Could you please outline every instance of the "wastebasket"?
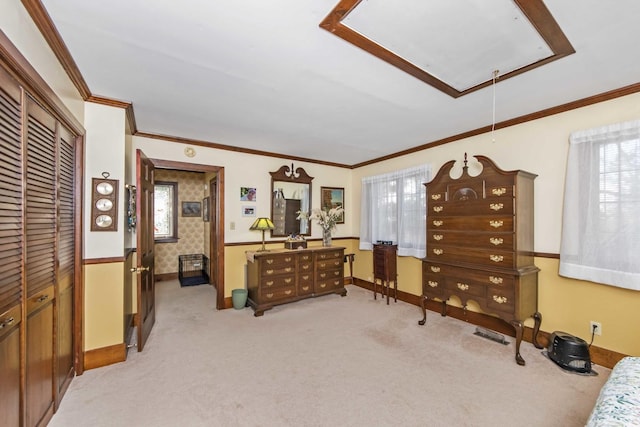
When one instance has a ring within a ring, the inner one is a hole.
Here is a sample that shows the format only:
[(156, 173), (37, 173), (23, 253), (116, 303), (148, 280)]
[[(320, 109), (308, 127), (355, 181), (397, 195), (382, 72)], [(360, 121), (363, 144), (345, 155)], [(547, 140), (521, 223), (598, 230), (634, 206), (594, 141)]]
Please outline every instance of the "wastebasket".
[(245, 289), (236, 289), (232, 290), (232, 301), (234, 309), (238, 310), (243, 309), (246, 305), (247, 301), (248, 291)]

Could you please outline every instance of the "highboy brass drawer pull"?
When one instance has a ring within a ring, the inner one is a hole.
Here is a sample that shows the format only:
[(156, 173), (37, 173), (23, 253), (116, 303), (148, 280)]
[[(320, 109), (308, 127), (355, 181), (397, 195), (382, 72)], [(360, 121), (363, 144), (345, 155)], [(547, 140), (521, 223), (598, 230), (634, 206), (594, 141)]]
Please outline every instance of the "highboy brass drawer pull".
[(492, 194), (497, 196), (501, 196), (505, 194), (506, 194), (507, 189), (503, 187), (501, 188), (496, 188), (492, 189)]
[(491, 204), (490, 205), (490, 209), (497, 211), (503, 209), (504, 206), (503, 203), (493, 203)]
[(266, 259), (266, 263), (269, 264), (271, 264), (275, 261), (272, 259)]
[(489, 222), (490, 226), (495, 227), (493, 228), (498, 228), (503, 226), (504, 224), (502, 220), (492, 220), (490, 221)]
[(443, 211), (443, 206), (434, 206), (433, 208), (434, 212), (438, 213)]
[(433, 248), (433, 253), (437, 255), (440, 255), (444, 253), (445, 252), (441, 249), (435, 248), (434, 250)]
[(439, 227), (443, 225), (443, 221), (439, 220), (435, 220), (432, 222), (434, 226)]
[(502, 238), (497, 238), (493, 237), (489, 239), (490, 243), (497, 246), (503, 244), (503, 242), (504, 242)]
[(438, 234), (434, 234), (433, 236), (434, 240), (439, 241), (443, 239), (443, 235)]
[(440, 272), (440, 267), (435, 266), (431, 266), (430, 268), (432, 272)]
[(489, 276), (489, 281), (494, 284), (502, 284), (503, 282), (503, 278), (495, 276)]
[(507, 302), (508, 301), (507, 297), (495, 295), (493, 295), (493, 300), (499, 304), (503, 304)]
[(428, 285), (433, 288), (437, 287), (438, 286), (438, 282), (436, 281), (428, 281)]
[(501, 255), (495, 255), (491, 254), (490, 257), (491, 260), (495, 262), (502, 262), (504, 259), (505, 258)]
[(458, 289), (462, 290), (463, 291), (467, 291), (469, 289), (469, 285), (468, 284), (458, 283), (457, 284)]
[(441, 194), (432, 194), (431, 196), (432, 200), (440, 200), (441, 196)]

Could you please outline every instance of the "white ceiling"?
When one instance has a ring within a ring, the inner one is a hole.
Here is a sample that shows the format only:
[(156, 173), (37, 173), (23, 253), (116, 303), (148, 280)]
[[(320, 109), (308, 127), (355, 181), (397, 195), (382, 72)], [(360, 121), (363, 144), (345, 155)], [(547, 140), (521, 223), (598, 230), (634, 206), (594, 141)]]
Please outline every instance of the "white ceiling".
[[(132, 102), (138, 131), (190, 139), (348, 165), (357, 164), (492, 124), (493, 87), (487, 87), (455, 99), (318, 26), (339, 0), (153, 0), (41, 0), (94, 96)], [(410, 60), (460, 90), (492, 78), (493, 70), (509, 71), (548, 55), (548, 48), (511, 0), (393, 0), (364, 0), (343, 23)], [(495, 121), (500, 122), (639, 82), (640, 0), (546, 0), (546, 5), (577, 53), (500, 82), (495, 87)]]

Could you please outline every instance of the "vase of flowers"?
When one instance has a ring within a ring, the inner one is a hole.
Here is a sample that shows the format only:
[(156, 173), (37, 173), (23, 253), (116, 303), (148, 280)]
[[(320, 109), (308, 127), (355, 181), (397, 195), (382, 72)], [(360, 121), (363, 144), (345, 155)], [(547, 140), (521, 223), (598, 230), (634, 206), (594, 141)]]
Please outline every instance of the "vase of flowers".
[(312, 209), (311, 214), (299, 211), (298, 219), (307, 219), (316, 221), (322, 228), (323, 234), (323, 246), (331, 246), (332, 232), (336, 227), (337, 222), (342, 218), (344, 210), (341, 206), (340, 207), (332, 208), (327, 211), (319, 209)]

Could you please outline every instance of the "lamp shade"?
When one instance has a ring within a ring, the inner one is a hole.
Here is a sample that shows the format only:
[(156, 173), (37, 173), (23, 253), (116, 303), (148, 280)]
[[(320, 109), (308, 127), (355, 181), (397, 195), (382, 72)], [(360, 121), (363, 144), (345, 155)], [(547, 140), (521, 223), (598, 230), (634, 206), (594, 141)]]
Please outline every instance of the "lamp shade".
[(251, 225), (250, 230), (270, 230), (275, 228), (275, 227), (272, 221), (268, 218), (264, 217), (261, 217), (256, 219), (254, 223)]

